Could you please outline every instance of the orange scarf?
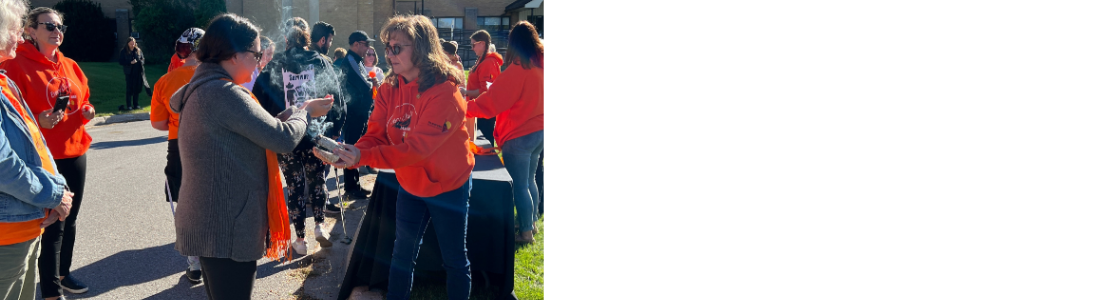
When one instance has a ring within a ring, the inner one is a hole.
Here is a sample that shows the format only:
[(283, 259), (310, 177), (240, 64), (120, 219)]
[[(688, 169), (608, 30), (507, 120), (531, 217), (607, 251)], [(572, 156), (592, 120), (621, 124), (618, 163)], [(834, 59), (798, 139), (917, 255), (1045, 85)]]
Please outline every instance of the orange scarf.
[[(285, 255), (290, 249), (289, 245), (291, 237), (288, 213), (284, 198), (281, 179), (281, 175), (277, 160), (274, 152), (270, 150), (265, 149), (268, 178), (268, 186), (267, 207), (270, 239), (270, 243), (266, 249), (264, 257), (273, 260), (278, 260), (285, 261), (289, 255)], [(254, 101), (259, 102), (255, 95), (249, 92)]]

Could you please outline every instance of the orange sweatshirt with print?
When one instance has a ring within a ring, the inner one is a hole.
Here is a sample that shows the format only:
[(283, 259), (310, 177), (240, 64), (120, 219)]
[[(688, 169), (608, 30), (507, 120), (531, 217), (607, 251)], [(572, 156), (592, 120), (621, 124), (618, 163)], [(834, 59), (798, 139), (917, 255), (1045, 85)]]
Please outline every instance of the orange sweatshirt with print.
[(378, 95), (375, 99), (374, 109), (368, 121), (367, 131), (355, 145), (362, 152), (358, 166), (394, 169), (400, 185), (410, 194), (420, 197), (432, 197), (458, 188), (468, 181), (474, 165), (474, 155), (467, 147), (468, 134), (465, 127), (466, 102), (462, 99), (457, 85), (449, 81), (439, 83), (423, 92), (418, 92), (418, 82), (408, 82), (398, 74), (394, 80), (397, 84), (383, 83), (378, 89)]
[(508, 141), (544, 129), (543, 108), (543, 68), (534, 66), (530, 69), (526, 69), (517, 61), (505, 70), (494, 83), (492, 87), (485, 91), (475, 99), (468, 102), (467, 117), (488, 118), (497, 117), (494, 133), (495, 140), (502, 145)]
[(156, 83), (153, 90), (153, 96), (151, 100), (150, 113), (150, 122), (154, 123), (166, 120), (169, 128), (168, 139), (170, 140), (178, 138), (179, 115), (169, 109), (169, 101), (171, 96), (180, 88), (190, 82), (195, 72), (197, 65), (180, 67), (163, 75)]
[[(478, 90), (483, 94), (487, 88), (487, 82), (495, 82), (501, 73), (501, 67), (503, 64), (503, 60), (500, 54), (493, 52), (487, 54), (482, 62), (473, 69), (471, 71), (468, 76), (466, 90)], [(473, 100), (471, 98), (467, 100)]]
[(85, 130), (84, 125), (90, 121), (83, 116), (84, 107), (92, 107), (89, 101), (90, 95), (87, 78), (75, 61), (66, 57), (58, 50), (58, 63), (52, 62), (29, 42), (19, 44), (16, 57), (4, 62), (0, 66), (19, 88), (36, 120), (40, 112), (53, 109), (58, 91), (67, 87), (70, 98), (62, 120), (51, 129), (41, 129), (54, 159), (63, 159), (79, 157), (87, 151), (92, 141), (91, 137)]
[[(42, 135), (36, 123), (32, 117), (25, 110), (19, 99), (7, 84), (6, 76), (0, 75), (0, 89), (5, 97), (9, 100), (21, 117), (30, 133), (35, 145), (36, 151), (42, 162), (43, 168), (56, 175), (56, 171)], [(0, 222), (0, 246), (6, 246), (25, 242), (38, 237), (44, 232), (44, 228), (40, 227), (45, 218), (38, 219), (21, 222), (8, 223)]]

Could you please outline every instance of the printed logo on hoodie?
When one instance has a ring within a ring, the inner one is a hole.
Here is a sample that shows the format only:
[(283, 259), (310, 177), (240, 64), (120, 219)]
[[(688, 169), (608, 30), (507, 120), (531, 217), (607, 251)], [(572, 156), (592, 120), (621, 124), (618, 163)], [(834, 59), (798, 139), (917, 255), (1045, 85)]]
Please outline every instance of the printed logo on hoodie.
[[(407, 132), (411, 130), (411, 126), (415, 121), (416, 114), (414, 105), (410, 103), (403, 103), (396, 107), (388, 122), (393, 128), (400, 130), (401, 135), (400, 138), (401, 143), (404, 143), (404, 139), (407, 134)], [(390, 141), (398, 140), (391, 137)], [(395, 145), (398, 143), (392, 143), (391, 144)]]

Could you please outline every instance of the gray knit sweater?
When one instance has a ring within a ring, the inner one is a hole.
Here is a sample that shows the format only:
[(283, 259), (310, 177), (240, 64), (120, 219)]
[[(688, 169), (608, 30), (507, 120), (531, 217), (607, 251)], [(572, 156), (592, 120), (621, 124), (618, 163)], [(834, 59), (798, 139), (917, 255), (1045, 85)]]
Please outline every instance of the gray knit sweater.
[(291, 152), (306, 132), (307, 111), (292, 108), (279, 115), (287, 119), (283, 122), (271, 116), (253, 99), (245, 88), (222, 79), (231, 77), (219, 64), (203, 63), (197, 69), (190, 83), (180, 88), (170, 99), (170, 109), (180, 113), (179, 145), (183, 170), (179, 204), (176, 210), (176, 248), (182, 255), (233, 259), (242, 262), (259, 260), (263, 255), (268, 227), (266, 198), (268, 189), (265, 148), (280, 153)]

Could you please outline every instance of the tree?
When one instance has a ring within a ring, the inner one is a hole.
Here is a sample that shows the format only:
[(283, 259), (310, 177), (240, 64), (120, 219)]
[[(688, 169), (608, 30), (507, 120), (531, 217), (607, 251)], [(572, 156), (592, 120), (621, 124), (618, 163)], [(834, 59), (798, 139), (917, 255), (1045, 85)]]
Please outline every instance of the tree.
[(89, 0), (64, 0), (54, 5), (54, 9), (62, 13), (64, 22), (69, 27), (66, 31), (64, 43), (60, 46), (60, 50), (68, 57), (79, 62), (104, 62), (109, 60), (114, 53), (116, 25), (115, 20), (104, 15), (100, 4)]
[(165, 0), (130, 0), (135, 15), (134, 28), (140, 34), (142, 41), (142, 47), (146, 57), (146, 64), (158, 64), (167, 63), (174, 51), (175, 42), (185, 29), (192, 27), (203, 27), (196, 25), (195, 7), (181, 1)]

